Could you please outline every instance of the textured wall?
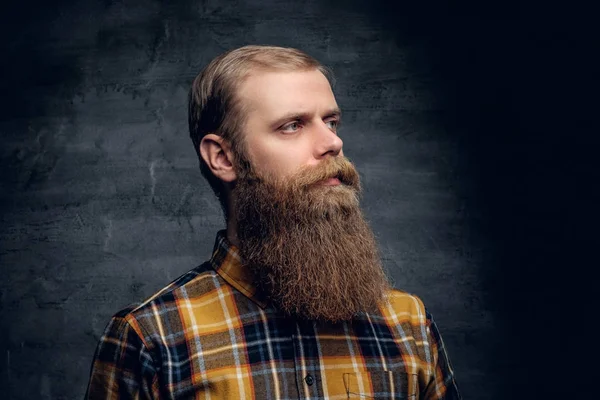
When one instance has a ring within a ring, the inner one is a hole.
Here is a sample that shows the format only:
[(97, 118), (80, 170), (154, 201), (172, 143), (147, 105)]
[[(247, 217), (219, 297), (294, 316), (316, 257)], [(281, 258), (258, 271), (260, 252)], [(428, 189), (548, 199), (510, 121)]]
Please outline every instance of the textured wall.
[[(557, 230), (539, 237), (534, 226), (554, 227), (544, 218), (560, 200), (540, 201), (547, 193), (546, 157), (557, 144), (543, 140), (541, 148), (531, 144), (541, 133), (516, 122), (515, 112), (530, 108), (537, 87), (526, 85), (534, 62), (528, 44), (536, 44), (528, 32), (507, 17), (452, 13), (444, 7), (390, 7), (379, 1), (192, 1), (166, 2), (118, 1), (55, 2), (52, 6), (15, 5), (3, 15), (0, 204), (0, 253), (1, 279), (0, 397), (10, 399), (74, 399), (83, 397), (95, 346), (110, 316), (125, 305), (142, 299), (209, 257), (216, 231), (224, 226), (219, 205), (199, 172), (197, 158), (187, 134), (186, 97), (192, 79), (208, 61), (225, 50), (247, 44), (273, 44), (301, 48), (333, 68), (337, 78), (336, 96), (344, 112), (344, 151), (357, 165), (365, 186), (363, 206), (380, 241), (382, 253), (398, 287), (421, 296), (439, 324), (465, 398), (486, 399), (518, 398), (526, 375), (519, 352), (523, 345), (512, 326), (530, 320), (529, 312), (542, 301), (523, 302), (516, 296), (531, 292), (536, 299), (550, 290), (534, 285), (534, 270), (559, 256)], [(521, 273), (522, 281), (509, 278)]]

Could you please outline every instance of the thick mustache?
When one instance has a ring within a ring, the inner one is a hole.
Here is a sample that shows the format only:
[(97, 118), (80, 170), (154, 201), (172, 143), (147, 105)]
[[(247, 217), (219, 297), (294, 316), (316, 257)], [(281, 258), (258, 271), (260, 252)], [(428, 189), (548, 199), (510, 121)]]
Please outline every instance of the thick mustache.
[(359, 176), (353, 164), (346, 157), (339, 157), (326, 160), (316, 166), (306, 167), (299, 171), (295, 180), (293, 181), (300, 186), (309, 186), (320, 183), (322, 181), (331, 178), (335, 178), (339, 179), (341, 183), (353, 187), (358, 187), (359, 183)]

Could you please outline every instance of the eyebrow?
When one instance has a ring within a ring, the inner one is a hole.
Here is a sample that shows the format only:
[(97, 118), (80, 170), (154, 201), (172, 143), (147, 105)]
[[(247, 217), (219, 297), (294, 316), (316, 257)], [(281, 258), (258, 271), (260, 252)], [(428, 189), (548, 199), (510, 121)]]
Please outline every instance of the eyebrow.
[[(289, 112), (278, 118), (274, 122), (270, 124), (273, 129), (279, 128), (284, 122), (294, 120), (306, 120), (310, 118), (310, 113), (304, 112)], [(342, 113), (340, 107), (335, 107), (327, 110), (324, 116), (325, 118), (332, 117), (336, 117), (341, 120)]]

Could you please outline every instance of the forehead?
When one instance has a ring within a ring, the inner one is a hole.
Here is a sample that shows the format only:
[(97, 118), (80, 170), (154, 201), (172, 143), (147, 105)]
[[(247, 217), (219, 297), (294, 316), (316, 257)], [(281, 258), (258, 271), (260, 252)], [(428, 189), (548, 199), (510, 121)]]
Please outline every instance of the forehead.
[(248, 117), (261, 117), (265, 118), (276, 117), (281, 114), (291, 112), (302, 112), (311, 113), (333, 108), (337, 106), (334, 95), (328, 80), (320, 71), (315, 69), (304, 71), (261, 71), (253, 72), (241, 85), (238, 92), (240, 100), (248, 113)]

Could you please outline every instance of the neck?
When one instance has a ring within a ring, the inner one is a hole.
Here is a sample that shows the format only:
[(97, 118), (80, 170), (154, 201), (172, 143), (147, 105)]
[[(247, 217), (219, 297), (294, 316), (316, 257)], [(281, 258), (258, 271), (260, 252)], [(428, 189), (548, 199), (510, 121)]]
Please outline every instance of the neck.
[(230, 217), (227, 221), (227, 238), (231, 244), (232, 244), (239, 248), (239, 240), (237, 234), (237, 221), (234, 217)]

